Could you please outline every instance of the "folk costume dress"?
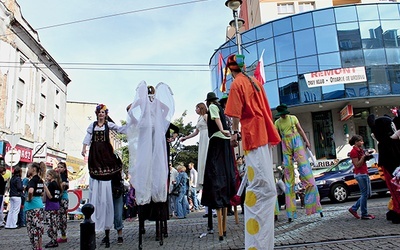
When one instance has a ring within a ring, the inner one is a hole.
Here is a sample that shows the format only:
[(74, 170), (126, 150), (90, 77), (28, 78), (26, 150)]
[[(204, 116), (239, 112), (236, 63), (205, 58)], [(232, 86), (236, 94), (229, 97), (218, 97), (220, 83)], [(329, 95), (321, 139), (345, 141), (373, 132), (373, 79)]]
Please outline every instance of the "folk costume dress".
[(303, 187), (305, 187), (305, 196), (304, 200), (305, 202), (306, 214), (309, 215), (322, 212), (322, 208), (320, 202), (320, 198), (319, 194), (308, 158), (300, 135), (297, 130), (296, 125), (298, 121), (297, 117), (290, 115), (286, 115), (284, 119), (282, 117), (275, 121), (275, 125), (281, 134), (282, 142), (283, 163), (286, 189), (285, 193), (287, 218), (297, 218), (296, 206), (295, 185), (295, 176), (293, 160), (297, 162), (301, 182)]
[(230, 144), (230, 137), (225, 137), (219, 129), (214, 119), (219, 118), (221, 121), (222, 125), (225, 130), (228, 130), (222, 108), (220, 105), (212, 104), (209, 106), (207, 123), (208, 127), (208, 134), (210, 138), (204, 175), (203, 194), (202, 192), (201, 204), (208, 207), (210, 209), (217, 209), (227, 207), (230, 205), (230, 200), (235, 194), (235, 176), (233, 159), (234, 159)]
[[(245, 224), (245, 249), (267, 249), (272, 250), (274, 247), (274, 210), (276, 203), (276, 189), (273, 171), (272, 151), (271, 146), (280, 143), (279, 135), (274, 126), (272, 119), (272, 115), (266, 95), (263, 87), (255, 78), (250, 78), (240, 72), (235, 78), (231, 85), (229, 96), (225, 110), (226, 115), (232, 117), (240, 118), (243, 150), (245, 150), (246, 170), (248, 185), (246, 188), (246, 196), (244, 204)], [(258, 92), (254, 86), (258, 86)]]
[(129, 125), (127, 132), (130, 162), (129, 172), (131, 176), (130, 182), (135, 187), (136, 193), (136, 201), (138, 205), (143, 205), (148, 204), (152, 201), (157, 203), (160, 202), (166, 202), (169, 170), (167, 160), (166, 137), (165, 135), (174, 112), (174, 104), (173, 95), (168, 85), (164, 83), (159, 83), (156, 87), (155, 96), (149, 96), (146, 82), (142, 81), (138, 86), (135, 98), (128, 113), (127, 124)]
[(197, 166), (198, 170), (198, 174), (197, 189), (201, 191), (204, 181), (204, 174), (207, 155), (208, 146), (209, 142), (208, 133), (207, 122), (204, 117), (205, 116), (199, 116), (196, 126), (196, 127), (199, 131), (198, 154), (198, 164)]
[(94, 205), (95, 209), (92, 219), (95, 223), (95, 231), (102, 231), (112, 229), (114, 214), (111, 180), (115, 174), (120, 174), (121, 168), (117, 164), (112, 145), (110, 143), (109, 134), (109, 130), (113, 130), (119, 133), (126, 134), (126, 126), (119, 126), (111, 122), (106, 122), (101, 128), (96, 122), (90, 124), (87, 130), (87, 134), (84, 139), (83, 144), (90, 145), (88, 161), (89, 171), (90, 176), (89, 183), (89, 197), (90, 203)]

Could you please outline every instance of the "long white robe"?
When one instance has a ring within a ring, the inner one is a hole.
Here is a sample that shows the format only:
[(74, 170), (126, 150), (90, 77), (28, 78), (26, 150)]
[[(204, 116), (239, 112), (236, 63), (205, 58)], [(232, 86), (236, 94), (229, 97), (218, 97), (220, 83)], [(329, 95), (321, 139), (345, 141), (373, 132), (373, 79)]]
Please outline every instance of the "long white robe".
[(174, 112), (174, 103), (171, 90), (165, 83), (159, 83), (156, 88), (154, 99), (150, 100), (148, 93), (146, 82), (142, 81), (138, 86), (135, 98), (128, 113), (127, 124), (128, 122), (128, 129), (127, 134), (130, 159), (129, 164), (129, 172), (131, 176), (130, 182), (134, 186), (136, 194), (136, 200), (138, 205), (148, 204), (151, 200), (154, 202), (165, 202), (167, 198), (168, 164), (165, 134), (168, 128)]

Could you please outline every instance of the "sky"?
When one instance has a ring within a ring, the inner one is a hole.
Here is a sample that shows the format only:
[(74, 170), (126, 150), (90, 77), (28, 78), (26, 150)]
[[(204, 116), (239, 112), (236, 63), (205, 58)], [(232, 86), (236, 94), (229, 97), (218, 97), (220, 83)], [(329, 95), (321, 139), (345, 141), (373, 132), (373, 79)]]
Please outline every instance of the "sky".
[[(187, 115), (183, 123), (191, 122), (195, 125), (198, 117), (195, 112), (195, 105), (205, 100), (207, 93), (211, 91), (211, 80), (208, 63), (215, 50), (225, 42), (226, 30), (229, 23), (233, 18), (231, 10), (225, 6), (225, 0), (153, 0), (149, 1), (127, 0), (123, 1), (111, 0), (17, 0), (24, 18), (38, 33), (41, 44), (66, 72), (71, 80), (67, 88), (67, 101), (102, 103), (108, 105), (110, 117), (115, 121), (126, 120), (126, 106), (133, 101), (137, 85), (143, 80), (154, 86), (161, 82), (168, 84), (174, 93), (175, 107), (174, 119), (179, 118), (186, 109)], [(154, 64), (145, 66), (131, 65), (126, 66), (120, 64)], [(186, 145), (195, 143), (197, 139), (185, 141)], [(101, 70), (87, 69), (101, 67), (111, 70)], [(168, 69), (168, 71), (162, 71), (158, 69)], [(88, 124), (82, 124), (84, 129)], [(107, 65), (93, 65), (94, 63)], [(138, 70), (125, 70), (134, 68)]]

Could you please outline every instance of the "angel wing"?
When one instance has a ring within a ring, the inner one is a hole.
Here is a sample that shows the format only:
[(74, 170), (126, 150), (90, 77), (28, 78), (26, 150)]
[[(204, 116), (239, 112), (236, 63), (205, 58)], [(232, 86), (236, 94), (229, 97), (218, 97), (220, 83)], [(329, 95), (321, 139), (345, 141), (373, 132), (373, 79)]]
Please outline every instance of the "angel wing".
[(161, 82), (157, 84), (155, 94), (156, 94), (155, 98), (159, 100), (162, 104), (163, 114), (165, 118), (165, 122), (164, 127), (165, 125), (165, 131), (168, 127), (171, 121), (175, 111), (175, 106), (173, 97), (173, 93), (169, 86), (166, 84), (162, 82)]

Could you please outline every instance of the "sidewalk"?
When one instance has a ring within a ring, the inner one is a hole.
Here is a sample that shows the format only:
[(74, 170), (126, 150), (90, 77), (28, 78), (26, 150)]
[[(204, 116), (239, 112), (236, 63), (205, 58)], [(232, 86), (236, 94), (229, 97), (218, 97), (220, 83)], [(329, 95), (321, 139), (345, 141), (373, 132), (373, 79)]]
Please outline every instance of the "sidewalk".
[[(320, 218), (319, 214), (308, 216), (304, 216), (304, 209), (298, 209), (298, 218), (289, 224), (283, 210), (275, 227), (275, 249), (400, 249), (400, 225), (396, 225), (386, 221), (387, 202), (389, 198), (382, 198), (373, 203), (369, 201), (369, 211), (377, 217), (373, 220), (356, 220), (348, 211), (349, 204), (333, 205), (324, 205), (324, 218)], [(164, 239), (164, 244), (160, 247), (159, 242), (155, 241), (155, 227), (154, 222), (146, 221), (146, 233), (143, 237), (143, 249), (171, 249), (175, 250), (184, 249), (244, 249), (244, 235), (243, 216), (238, 208), (239, 224), (235, 223), (234, 215), (228, 217), (227, 235), (223, 241), (219, 241), (217, 232), (199, 238), (200, 234), (206, 231), (207, 219), (202, 217), (204, 211), (190, 213), (186, 219), (172, 219), (168, 221), (168, 227), (169, 237)], [(2, 250), (9, 249), (30, 249), (30, 245), (25, 228), (10, 230), (2, 228), (0, 232)], [(111, 249), (138, 249), (138, 221), (124, 223), (125, 227), (123, 231), (124, 241), (123, 245), (117, 245), (117, 235), (115, 230), (111, 230)], [(76, 250), (80, 248), (80, 221), (68, 221), (68, 242), (61, 244), (57, 249), (71, 249)], [(99, 232), (96, 236), (97, 249), (105, 249), (104, 245), (99, 245), (105, 234)], [(47, 243), (49, 239), (45, 232), (43, 243)], [(217, 222), (214, 218), (214, 229), (217, 229)]]

